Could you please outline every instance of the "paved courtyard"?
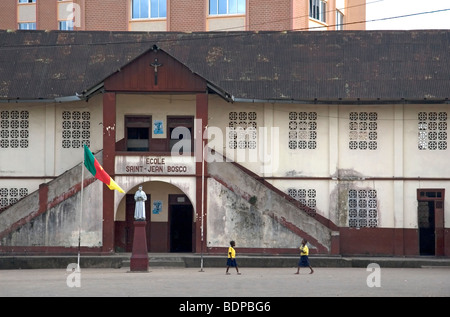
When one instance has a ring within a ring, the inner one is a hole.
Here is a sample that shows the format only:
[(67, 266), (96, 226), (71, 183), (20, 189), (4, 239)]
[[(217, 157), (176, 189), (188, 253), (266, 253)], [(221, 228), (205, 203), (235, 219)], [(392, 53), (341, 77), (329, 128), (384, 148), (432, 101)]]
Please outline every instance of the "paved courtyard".
[(0, 270), (0, 297), (7, 297), (130, 297), (194, 297), (198, 298), (215, 297), (251, 298), (256, 302), (258, 298), (275, 297), (405, 297), (450, 297), (450, 267), (400, 268), (315, 268), (314, 274), (309, 274), (309, 269), (301, 269), (299, 275), (295, 275), (296, 268), (241, 268), (242, 275), (237, 275), (234, 269), (230, 267), (230, 275), (225, 275), (225, 268), (204, 268), (202, 273), (200, 268), (150, 268), (148, 272), (130, 272), (129, 268), (125, 267), (118, 269), (81, 268), (79, 273), (64, 269), (42, 269)]

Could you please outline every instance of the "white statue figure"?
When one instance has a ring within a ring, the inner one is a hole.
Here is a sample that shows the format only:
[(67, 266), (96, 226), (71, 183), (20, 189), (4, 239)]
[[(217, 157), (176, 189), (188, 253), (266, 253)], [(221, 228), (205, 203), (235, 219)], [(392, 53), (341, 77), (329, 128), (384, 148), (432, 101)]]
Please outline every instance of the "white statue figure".
[(135, 220), (140, 221), (144, 221), (146, 220), (145, 211), (145, 202), (147, 199), (146, 193), (142, 190), (142, 186), (139, 186), (138, 190), (135, 194), (134, 198), (136, 202), (135, 208), (135, 212), (134, 216)]

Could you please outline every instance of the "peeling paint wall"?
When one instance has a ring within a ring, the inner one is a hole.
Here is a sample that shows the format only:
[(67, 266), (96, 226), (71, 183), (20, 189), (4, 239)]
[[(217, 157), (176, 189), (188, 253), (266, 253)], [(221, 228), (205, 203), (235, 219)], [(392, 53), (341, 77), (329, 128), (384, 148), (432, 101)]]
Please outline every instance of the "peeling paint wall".
[[(59, 177), (47, 183), (40, 189), (32, 193), (19, 201), (0, 214), (0, 232), (3, 236), (0, 242), (2, 246), (44, 246), (73, 247), (78, 246), (78, 238), (81, 228), (81, 246), (90, 247), (97, 247), (102, 245), (103, 204), (102, 199), (103, 183), (97, 180), (88, 172), (84, 173), (84, 181), (90, 183), (83, 189), (83, 203), (81, 203), (81, 194), (79, 190), (82, 172), (82, 162), (78, 164), (64, 173)], [(102, 162), (101, 153), (96, 156), (100, 163)], [(41, 198), (41, 191), (47, 192)], [(9, 233), (10, 228), (14, 228)]]
[(208, 180), (209, 197), (216, 197), (213, 199), (209, 199), (208, 208), (208, 224), (207, 241), (208, 247), (224, 247), (229, 246), (229, 241), (235, 240), (238, 247), (257, 248), (297, 248), (301, 241), (301, 238), (293, 233), (271, 217), (257, 206), (251, 204), (245, 199), (213, 180)]
[[(81, 206), (80, 193), (75, 194), (49, 210), (34, 218), (6, 236), (1, 241), (1, 246), (54, 246), (73, 247), (78, 246), (79, 235), (81, 235), (81, 246), (90, 247), (98, 247), (102, 245), (102, 216), (103, 212), (102, 207), (101, 195), (103, 183), (96, 181), (85, 188), (83, 194), (83, 210), (81, 214)], [(12, 206), (11, 210), (24, 208), (26, 200), (23, 200), (24, 203)]]
[[(239, 246), (253, 248), (296, 248), (302, 239), (301, 232), (314, 238), (323, 249), (329, 250), (331, 245), (331, 230), (301, 210), (273, 191), (242, 171), (231, 163), (221, 162), (208, 163), (208, 172), (213, 178), (208, 180), (208, 247), (228, 246), (230, 240), (240, 240)], [(255, 198), (255, 204), (250, 203), (250, 198)]]

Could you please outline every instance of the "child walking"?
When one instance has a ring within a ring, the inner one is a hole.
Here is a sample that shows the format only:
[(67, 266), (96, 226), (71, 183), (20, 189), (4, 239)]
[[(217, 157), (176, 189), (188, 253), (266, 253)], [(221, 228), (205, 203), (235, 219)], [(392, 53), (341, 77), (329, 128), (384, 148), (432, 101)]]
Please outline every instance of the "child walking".
[(229, 275), (230, 273), (228, 272), (230, 267), (235, 267), (238, 275), (242, 274), (239, 271), (237, 263), (235, 258), (236, 254), (234, 247), (235, 247), (235, 241), (230, 241), (230, 246), (228, 249), (228, 256), (227, 261), (226, 274)]
[(305, 239), (303, 239), (300, 248), (300, 258), (298, 263), (297, 272), (294, 274), (299, 274), (300, 268), (301, 267), (309, 267), (310, 269), (310, 274), (313, 274), (314, 271), (311, 266), (309, 262), (309, 249), (307, 245), (307, 240)]

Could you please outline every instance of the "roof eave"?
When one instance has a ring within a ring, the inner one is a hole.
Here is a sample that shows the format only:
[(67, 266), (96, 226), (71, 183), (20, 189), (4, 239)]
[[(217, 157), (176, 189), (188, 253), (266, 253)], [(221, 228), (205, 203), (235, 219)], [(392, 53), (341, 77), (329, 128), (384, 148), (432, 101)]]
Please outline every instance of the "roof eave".
[(271, 103), (294, 104), (362, 104), (376, 104), (380, 105), (387, 104), (450, 104), (450, 100), (448, 98), (436, 99), (393, 99), (362, 99), (358, 98), (352, 99), (343, 99), (341, 98), (335, 99), (270, 99), (244, 98), (236, 98), (232, 96), (233, 102), (252, 103)]

